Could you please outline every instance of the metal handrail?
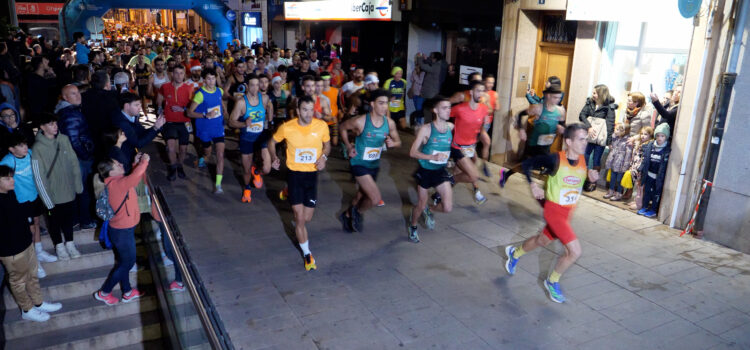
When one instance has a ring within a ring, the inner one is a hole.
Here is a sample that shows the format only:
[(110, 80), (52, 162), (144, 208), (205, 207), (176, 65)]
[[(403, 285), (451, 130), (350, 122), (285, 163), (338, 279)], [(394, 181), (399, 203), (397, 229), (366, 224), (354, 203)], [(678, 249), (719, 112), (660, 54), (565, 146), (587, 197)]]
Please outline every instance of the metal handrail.
[(234, 347), (199, 276), (192, 264), (182, 241), (178, 244), (176, 224), (173, 221), (171, 216), (167, 216), (165, 208), (162, 203), (165, 202), (163, 194), (158, 186), (151, 186), (152, 181), (148, 181), (147, 185), (151, 194), (152, 204), (156, 210), (162, 221), (166, 232), (161, 233), (168, 235), (167, 242), (174, 253), (174, 262), (176, 267), (180, 269), (183, 277), (183, 284), (187, 289), (196, 308), (200, 320), (207, 334), (212, 349), (234, 350)]

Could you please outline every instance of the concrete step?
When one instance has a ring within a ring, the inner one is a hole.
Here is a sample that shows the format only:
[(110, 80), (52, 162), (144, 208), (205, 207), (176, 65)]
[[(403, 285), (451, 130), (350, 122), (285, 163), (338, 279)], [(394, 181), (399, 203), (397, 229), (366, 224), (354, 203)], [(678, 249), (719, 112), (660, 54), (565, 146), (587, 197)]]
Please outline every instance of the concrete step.
[[(47, 277), (39, 281), (43, 296), (45, 300), (54, 301), (68, 299), (87, 295), (91, 295), (100, 288), (113, 266), (104, 266), (90, 269), (67, 272)], [(151, 285), (153, 283), (150, 271), (144, 270), (130, 273), (130, 283), (134, 287)], [(5, 309), (16, 308), (16, 304), (9, 290), (4, 293)]]
[[(98, 235), (94, 229), (87, 229), (74, 232), (74, 242), (76, 246), (89, 244), (94, 243), (98, 243)], [(43, 247), (46, 251), (50, 253), (54, 253), (54, 246), (50, 237), (48, 234), (42, 234), (41, 237), (41, 242)]]
[[(77, 245), (77, 248), (82, 255), (80, 258), (72, 259), (65, 261), (60, 260), (50, 263), (42, 263), (42, 266), (45, 270), (48, 277), (58, 274), (88, 269), (96, 267), (109, 266), (114, 266), (114, 255), (113, 251), (104, 249), (97, 243), (92, 243)], [(146, 255), (145, 249), (141, 246), (136, 246), (137, 259), (142, 260)]]
[(163, 339), (159, 339), (153, 340), (135, 344), (125, 346), (119, 347), (111, 350), (159, 350), (166, 349), (167, 347)]
[(184, 349), (189, 350), (210, 350), (211, 346), (204, 331), (201, 326), (201, 328), (190, 331), (181, 335), (180, 338), (183, 343), (182, 345)]
[(109, 349), (156, 340), (162, 338), (159, 311), (151, 311), (143, 313), (128, 315), (73, 328), (60, 329), (7, 341), (6, 345), (8, 349), (66, 349), (89, 350)]

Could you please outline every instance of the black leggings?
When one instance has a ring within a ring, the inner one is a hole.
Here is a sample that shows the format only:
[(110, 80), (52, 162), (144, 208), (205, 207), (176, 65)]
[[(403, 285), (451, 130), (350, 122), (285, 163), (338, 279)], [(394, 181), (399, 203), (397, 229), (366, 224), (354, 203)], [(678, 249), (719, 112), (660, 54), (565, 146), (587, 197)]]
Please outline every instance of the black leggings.
[(63, 234), (66, 242), (73, 242), (73, 229), (75, 218), (77, 218), (75, 201), (65, 203), (57, 204), (50, 210), (49, 219), (49, 230), (50, 237), (55, 245), (62, 243), (62, 236)]

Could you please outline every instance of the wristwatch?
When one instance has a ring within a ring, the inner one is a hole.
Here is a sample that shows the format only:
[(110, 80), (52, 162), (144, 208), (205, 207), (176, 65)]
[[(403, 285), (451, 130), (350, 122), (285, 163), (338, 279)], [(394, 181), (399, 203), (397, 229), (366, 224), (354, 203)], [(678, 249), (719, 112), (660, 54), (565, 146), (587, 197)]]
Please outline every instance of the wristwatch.
[(321, 158), (322, 158), (327, 161), (328, 158), (326, 154), (322, 154)]
[(205, 112), (203, 112), (202, 115), (204, 119), (207, 118), (207, 113)]

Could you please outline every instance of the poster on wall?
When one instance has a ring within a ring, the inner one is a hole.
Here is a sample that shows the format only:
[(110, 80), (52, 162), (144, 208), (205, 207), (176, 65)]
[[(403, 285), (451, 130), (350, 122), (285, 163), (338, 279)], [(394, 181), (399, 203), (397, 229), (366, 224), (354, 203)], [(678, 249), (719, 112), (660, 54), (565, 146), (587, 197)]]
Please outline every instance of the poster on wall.
[(345, 21), (370, 20), (392, 21), (392, 9), (391, 0), (322, 0), (320, 1), (298, 2), (284, 2), (284, 12), (285, 20), (322, 20)]
[(358, 37), (353, 36), (352, 38), (351, 36), (351, 50), (349, 50), (353, 53), (358, 53), (358, 41), (359, 43)]
[(468, 66), (464, 65), (460, 65), (459, 74), (459, 84), (466, 85), (468, 85), (468, 76), (472, 73), (477, 72), (481, 75), (483, 71), (483, 69), (479, 67)]

